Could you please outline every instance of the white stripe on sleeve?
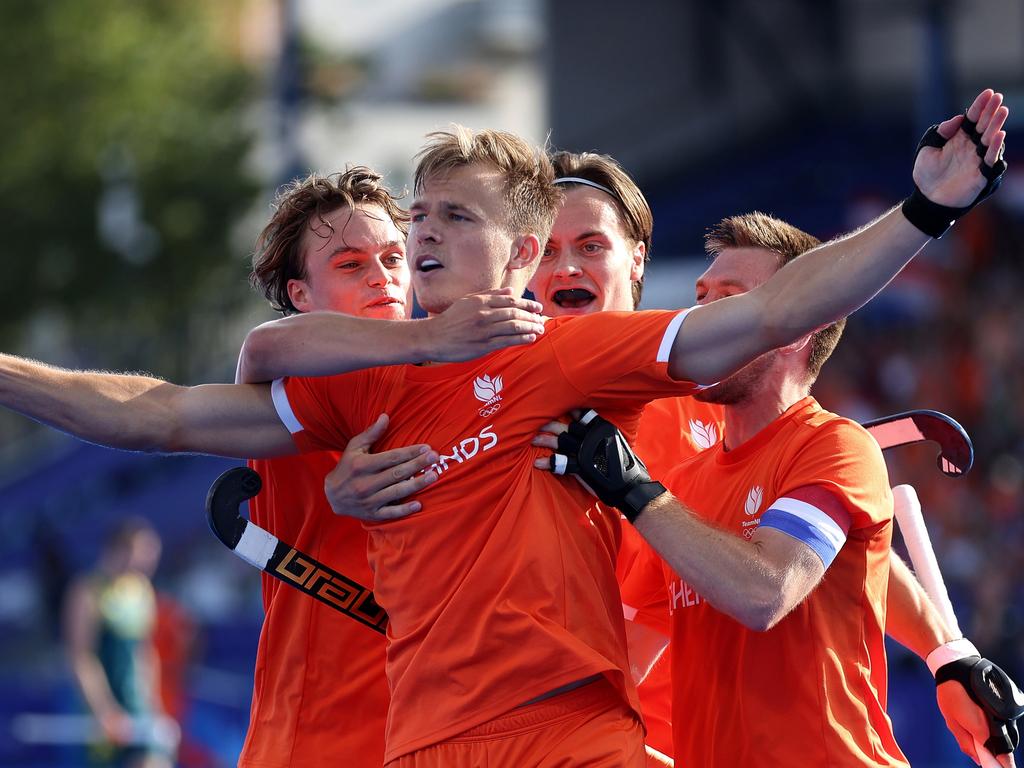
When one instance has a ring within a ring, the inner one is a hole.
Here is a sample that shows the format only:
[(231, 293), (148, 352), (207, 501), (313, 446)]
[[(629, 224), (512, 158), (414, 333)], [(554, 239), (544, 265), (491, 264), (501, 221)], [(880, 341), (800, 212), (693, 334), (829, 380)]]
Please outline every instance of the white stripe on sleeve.
[(668, 362), (674, 340), (686, 316), (695, 307), (689, 307), (679, 312), (671, 321), (667, 327), (662, 338), (657, 355), (656, 362), (663, 363)]
[(295, 415), (288, 400), (283, 379), (275, 379), (272, 383), (272, 399), (278, 415), (282, 422), (288, 429), (291, 434), (295, 434), (304, 430), (304, 428)]

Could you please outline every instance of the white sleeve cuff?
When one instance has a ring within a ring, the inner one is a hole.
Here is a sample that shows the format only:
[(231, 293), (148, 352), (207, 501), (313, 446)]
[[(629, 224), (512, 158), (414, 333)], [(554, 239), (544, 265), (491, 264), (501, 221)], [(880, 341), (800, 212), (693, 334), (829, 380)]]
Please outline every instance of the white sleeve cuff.
[(939, 668), (948, 663), (971, 656), (977, 656), (981, 655), (973, 643), (965, 638), (960, 638), (940, 645), (926, 656), (926, 663), (933, 677)]

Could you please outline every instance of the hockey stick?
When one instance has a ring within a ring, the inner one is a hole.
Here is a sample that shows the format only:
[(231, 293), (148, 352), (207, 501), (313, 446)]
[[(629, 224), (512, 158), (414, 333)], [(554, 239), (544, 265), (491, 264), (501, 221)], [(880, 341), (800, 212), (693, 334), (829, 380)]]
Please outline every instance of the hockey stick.
[(384, 635), (387, 622), (387, 614), (375, 601), (372, 591), (288, 544), (241, 516), (239, 509), (240, 504), (256, 495), (262, 487), (260, 475), (248, 467), (235, 467), (223, 473), (212, 485), (206, 501), (207, 519), (211, 529), (220, 541), (246, 562), (298, 589)]
[[(913, 567), (927, 594), (949, 628), (958, 636), (962, 636), (924, 521), (920, 502), (913, 486), (900, 485), (893, 488), (895, 516), (899, 524)], [(1002, 741), (1013, 744), (1007, 732), (1008, 727), (1016, 728), (1015, 720), (1024, 712), (1024, 698), (1011, 679), (989, 662), (989, 666), (983, 673), (984, 677), (977, 689), (991, 708), (998, 711), (998, 718), (985, 707), (991, 736), (984, 746), (975, 739), (975, 747), (983, 768), (999, 768), (999, 763), (988, 747)], [(999, 672), (993, 673), (992, 668)]]
[(950, 417), (940, 412), (932, 410), (914, 410), (864, 422), (863, 425), (884, 450), (931, 440), (939, 445), (940, 451), (937, 461), (938, 468), (947, 476), (956, 477), (967, 473), (973, 465), (974, 453), (972, 442), (962, 426)]

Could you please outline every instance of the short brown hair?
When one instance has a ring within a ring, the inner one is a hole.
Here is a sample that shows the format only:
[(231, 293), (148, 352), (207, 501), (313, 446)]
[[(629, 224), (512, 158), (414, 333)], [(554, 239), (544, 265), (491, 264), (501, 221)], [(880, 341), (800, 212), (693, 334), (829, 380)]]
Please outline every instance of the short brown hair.
[[(785, 222), (763, 213), (755, 212), (723, 219), (705, 234), (705, 251), (714, 258), (725, 248), (751, 247), (767, 249), (780, 257), (780, 268), (803, 253), (819, 245), (820, 241), (813, 236)], [(811, 351), (808, 363), (809, 384), (815, 381), (823, 365), (836, 348), (847, 320), (843, 318), (814, 334), (811, 343)]]
[(477, 163), (491, 165), (504, 175), (504, 196), (508, 217), (504, 225), (512, 235), (528, 233), (537, 235), (543, 244), (549, 236), (561, 201), (561, 192), (553, 185), (554, 173), (546, 153), (514, 134), (493, 130), (473, 131), (456, 124), (451, 131), (433, 132), (427, 135), (427, 143), (418, 154), (414, 180), (414, 191), (421, 194), (425, 184), (433, 177), (446, 174), (458, 168)]
[[(579, 177), (596, 183), (610, 189), (628, 238), (644, 244), (646, 262), (650, 259), (652, 245), (653, 215), (649, 204), (635, 181), (615, 159), (607, 155), (586, 152), (578, 153), (559, 151), (551, 156), (557, 177)], [(643, 281), (642, 277), (632, 283), (632, 296), (635, 309), (639, 307), (642, 295)], [(577, 183), (566, 182), (567, 185), (581, 186)]]
[(352, 166), (342, 172), (329, 175), (311, 174), (305, 178), (293, 181), (280, 189), (273, 204), (274, 212), (270, 220), (258, 237), (253, 255), (250, 279), (254, 287), (262, 291), (275, 310), (288, 314), (298, 313), (288, 294), (288, 282), (293, 279), (306, 279), (306, 266), (300, 248), (301, 238), (313, 220), (334, 230), (325, 217), (343, 207), (353, 208), (360, 204), (381, 207), (403, 234), (408, 234), (409, 213), (399, 205), (396, 198), (383, 183), (381, 175), (364, 166)]

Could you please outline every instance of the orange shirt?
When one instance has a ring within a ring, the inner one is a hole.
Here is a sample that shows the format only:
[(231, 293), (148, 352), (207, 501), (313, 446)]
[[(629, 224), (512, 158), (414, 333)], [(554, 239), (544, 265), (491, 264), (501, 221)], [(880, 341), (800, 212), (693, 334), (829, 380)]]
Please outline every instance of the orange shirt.
[(737, 449), (725, 453), (721, 444), (694, 457), (665, 479), (668, 487), (704, 518), (738, 536), (755, 529), (769, 509), (780, 508), (779, 500), (806, 494), (809, 487), (836, 506), (847, 527), (844, 541), (818, 587), (782, 621), (767, 632), (754, 632), (709, 605), (693, 588), (678, 579), (660, 560), (639, 556), (624, 584), (623, 602), (641, 608), (667, 600), (670, 607), (675, 757), (687, 767), (731, 765), (906, 766), (885, 711), (887, 678), (884, 642), (889, 549), (892, 530), (892, 500), (883, 459), (875, 441), (858, 425), (822, 410), (812, 398), (805, 398)]
[(625, 650), (623, 622), (614, 569), (620, 534), (619, 516), (602, 511), (580, 485), (532, 467), (541, 451), (530, 444), (541, 425), (577, 407), (593, 406), (634, 435), (644, 400), (694, 390), (693, 384), (671, 381), (667, 373), (668, 354), (683, 312), (610, 313), (548, 320), (545, 334), (533, 345), (502, 350), (471, 362), (433, 366), (392, 366), (329, 378), (290, 379), (274, 384), (274, 399), (282, 418), (303, 450), (338, 447), (385, 412), (391, 416), (391, 428), (377, 446), (381, 450), (422, 442), (439, 451), (439, 480), (418, 495), (424, 511), (405, 518), (369, 526), (369, 559), (376, 575), (376, 599), (389, 613), (388, 677), (393, 700), (388, 715), (386, 761), (482, 724), (545, 692), (601, 672), (636, 709)]
[[(263, 574), (264, 622), (258, 644), (250, 725), (239, 761), (240, 768), (281, 768), (322, 765), (377, 768), (383, 764), (385, 723), (389, 698), (385, 674), (385, 637), (272, 577)], [(263, 479), (263, 490), (250, 501), (250, 517), (256, 524), (363, 585), (372, 586), (372, 574), (366, 558), (367, 535), (356, 519), (334, 515), (324, 496), (324, 478), (341, 457), (335, 453), (322, 452), (250, 463)]]
[[(723, 435), (724, 421), (721, 406), (700, 402), (690, 397), (656, 399), (646, 406), (641, 417), (634, 448), (647, 467), (652, 478), (661, 480), (678, 464), (699, 452), (716, 444)], [(647, 730), (646, 743), (670, 757), (674, 754), (672, 743), (671, 705), (672, 701), (670, 651), (666, 651), (637, 689)], [(632, 558), (640, 549), (647, 549), (652, 557), (658, 556), (630, 525), (623, 525), (623, 542), (618, 570), (622, 574), (628, 567), (622, 560)], [(668, 608), (664, 603), (660, 608), (667, 624)]]

